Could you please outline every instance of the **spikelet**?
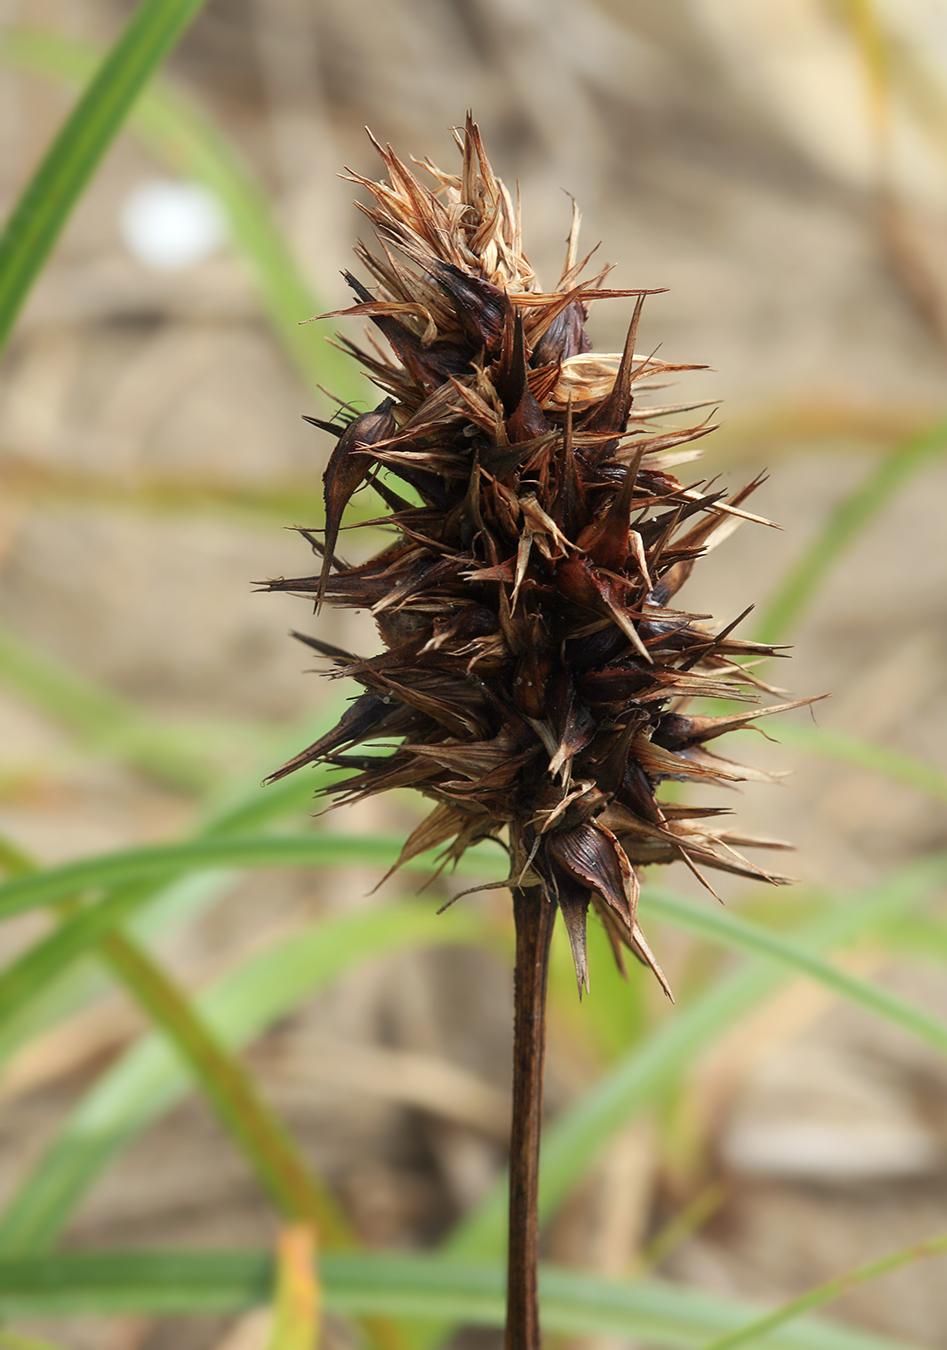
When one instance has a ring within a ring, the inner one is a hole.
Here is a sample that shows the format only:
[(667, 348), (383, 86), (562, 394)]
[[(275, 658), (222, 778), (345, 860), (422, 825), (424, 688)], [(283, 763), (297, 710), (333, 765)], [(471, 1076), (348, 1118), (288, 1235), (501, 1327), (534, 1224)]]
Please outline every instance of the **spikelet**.
[[(372, 287), (345, 274), (358, 303), (338, 314), (368, 318), (393, 353), (341, 339), (385, 395), (377, 407), (340, 426), (310, 419), (339, 437), (325, 473), (325, 543), (302, 531), (323, 562), (316, 576), (271, 581), (268, 587), (372, 612), (386, 650), (361, 658), (308, 636), (301, 639), (364, 689), (335, 727), (272, 776), (320, 761), (351, 773), (326, 791), (346, 803), (395, 787), (414, 787), (437, 804), (406, 842), (399, 863), (437, 845), (454, 861), (475, 841), (499, 837), (510, 851), (510, 885), (536, 889), (537, 902), (558, 905), (571, 941), (579, 987), (587, 986), (586, 919), (590, 902), (606, 925), (619, 965), (628, 947), (668, 986), (637, 921), (638, 867), (681, 860), (700, 876), (706, 867), (779, 883), (737, 851), (740, 844), (783, 845), (742, 837), (719, 823), (722, 810), (662, 805), (655, 794), (663, 780), (732, 782), (767, 776), (714, 754), (707, 743), (789, 703), (713, 718), (684, 711), (693, 697), (755, 700), (762, 685), (747, 666), (775, 649), (733, 636), (737, 621), (717, 631), (672, 603), (698, 559), (744, 520), (761, 521), (743, 506), (760, 479), (730, 497), (707, 485), (685, 486), (669, 469), (696, 456), (687, 445), (714, 429), (705, 420), (675, 428), (666, 419), (702, 406), (638, 407), (635, 399), (678, 367), (636, 352), (635, 339), (646, 292), (605, 289), (607, 268), (583, 282), (575, 208), (563, 271), (555, 290), (543, 293), (523, 252), (519, 210), (491, 168), (471, 117), (455, 137), (463, 159), (457, 175), (426, 162), (427, 187), (390, 150), (377, 145), (390, 177), (385, 184), (350, 175), (373, 199), (363, 210), (374, 227), (379, 249), (356, 248)], [(344, 508), (356, 490), (368, 482), (381, 497), (396, 541), (364, 565), (349, 567), (335, 555)], [(590, 302), (616, 296), (636, 300), (622, 353), (593, 354), (584, 327)], [(384, 753), (357, 753), (369, 741), (384, 742)]]

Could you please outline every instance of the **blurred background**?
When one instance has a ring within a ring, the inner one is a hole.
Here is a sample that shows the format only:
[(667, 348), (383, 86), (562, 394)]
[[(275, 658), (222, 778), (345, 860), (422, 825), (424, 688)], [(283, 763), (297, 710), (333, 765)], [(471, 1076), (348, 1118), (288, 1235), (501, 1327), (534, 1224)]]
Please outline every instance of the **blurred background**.
[[(301, 420), (371, 396), (326, 343), (338, 323), (295, 324), (349, 302), (340, 273), (365, 225), (341, 169), (380, 176), (364, 125), (399, 153), (454, 166), (450, 129), (472, 108), (498, 173), (521, 188), (526, 249), (541, 279), (558, 277), (573, 195), (583, 209), (583, 241), (615, 266), (610, 285), (669, 288), (646, 304), (641, 346), (710, 369), (684, 376), (673, 398), (719, 398), (721, 423), (694, 472), (734, 486), (767, 469), (755, 506), (783, 530), (747, 525), (695, 570), (688, 604), (725, 620), (771, 595), (834, 510), (894, 447), (942, 418), (947, 392), (947, 10), (942, 0), (324, 0), (210, 0), (161, 76), (168, 100), (185, 100), (184, 132), (153, 114), (131, 125), (108, 156), (31, 298), (0, 371), (0, 832), (46, 863), (172, 836), (190, 820), (203, 766), (224, 777), (278, 765), (287, 728), (314, 721), (336, 687), (304, 674), (311, 664), (286, 631), (310, 623), (304, 601), (253, 592), (263, 578), (311, 571), (307, 546), (283, 526), (320, 524), (319, 490), (331, 439)], [(872, 1255), (947, 1228), (947, 1070), (933, 1053), (798, 982), (702, 1060), (672, 1111), (629, 1128), (547, 1236), (549, 1257), (612, 1273), (628, 1271), (676, 1215), (691, 1214), (655, 1256), (660, 1272), (715, 1290), (777, 1301)], [(502, 1162), (510, 1006), (506, 968), (481, 953), (453, 949), (368, 967), (296, 1014), (250, 1052), (260, 1083), (335, 1186), (368, 1243), (406, 1248), (432, 1242), (486, 1189)], [(777, 677), (795, 696), (831, 692), (818, 724), (945, 766), (947, 621), (946, 464), (933, 455), (821, 579)], [(755, 761), (794, 770), (787, 786), (747, 789), (738, 805), (740, 824), (798, 845), (788, 870), (826, 891), (864, 885), (947, 842), (942, 803), (877, 775), (761, 739)], [(250, 1180), (199, 1104), (189, 1103), (144, 1135), (95, 1189), (69, 1231), (73, 1244), (259, 1242), (271, 1224)], [(10, 207), (72, 101), (75, 52), (111, 42), (131, 7), (108, 0), (5, 0), (0, 9), (0, 209)], [(64, 1111), (139, 1032), (138, 1015), (111, 993), (12, 1056), (0, 1081), (0, 1196), (9, 1195)], [(332, 876), (253, 873), (167, 945), (181, 980), (195, 984), (309, 913), (370, 904), (371, 868)], [(943, 1267), (932, 1261), (845, 1296), (838, 1311), (863, 1325), (939, 1347), (947, 1317)], [(235, 223), (198, 169), (208, 123), (261, 191), (292, 265), (266, 289)], [(77, 1322), (69, 1345), (117, 1350), (262, 1346), (256, 1314), (240, 1323)], [(903, 954), (872, 954), (870, 970), (945, 1015), (943, 971)], [(595, 1076), (594, 1056), (554, 1025), (549, 1069), (551, 1110)], [(396, 801), (335, 818), (340, 831), (404, 828), (411, 809)], [(368, 653), (378, 642), (365, 616), (322, 616), (320, 635)], [(595, 347), (620, 348), (629, 308), (613, 300), (592, 310)], [(682, 979), (698, 958), (668, 934), (663, 951)], [(40, 929), (34, 918), (7, 927), (5, 951), (21, 950)], [(742, 884), (726, 882), (723, 898), (739, 907)], [(467, 1333), (463, 1345), (493, 1345), (487, 1333)]]

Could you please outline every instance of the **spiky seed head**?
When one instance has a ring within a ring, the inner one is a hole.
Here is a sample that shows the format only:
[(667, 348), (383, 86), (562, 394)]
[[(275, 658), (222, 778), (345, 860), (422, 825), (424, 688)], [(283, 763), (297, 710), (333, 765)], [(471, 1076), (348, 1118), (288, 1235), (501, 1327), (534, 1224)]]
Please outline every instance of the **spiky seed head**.
[[(377, 250), (355, 249), (372, 285), (345, 274), (357, 302), (341, 314), (366, 317), (391, 349), (342, 341), (384, 394), (377, 407), (342, 425), (323, 424), (338, 437), (325, 472), (325, 543), (303, 532), (323, 561), (317, 575), (270, 582), (269, 587), (372, 612), (386, 648), (362, 658), (308, 636), (303, 640), (364, 689), (335, 727), (272, 776), (320, 761), (351, 773), (326, 790), (340, 804), (396, 787), (414, 787), (437, 804), (404, 844), (399, 863), (437, 845), (451, 861), (480, 839), (500, 838), (510, 850), (510, 885), (534, 889), (537, 902), (557, 905), (569, 933), (580, 990), (587, 985), (586, 920), (590, 903), (604, 922), (620, 966), (623, 947), (632, 950), (668, 987), (637, 920), (638, 867), (677, 860), (774, 882), (784, 880), (750, 863), (736, 847), (749, 841), (719, 823), (720, 809), (661, 804), (656, 793), (663, 780), (727, 782), (767, 776), (714, 754), (708, 741), (795, 702), (714, 718), (684, 711), (693, 697), (755, 701), (761, 684), (746, 664), (775, 651), (671, 605), (698, 559), (751, 514), (743, 508), (759, 478), (731, 497), (704, 484), (683, 485), (670, 469), (695, 457), (688, 445), (714, 428), (705, 421), (676, 427), (667, 420), (696, 406), (639, 407), (638, 397), (679, 367), (635, 351), (635, 339), (646, 290), (606, 290), (607, 267), (585, 281), (578, 253), (579, 212), (574, 208), (563, 271), (554, 291), (542, 291), (523, 251), (519, 208), (492, 169), (471, 117), (457, 140), (461, 170), (448, 174), (425, 160), (426, 183), (380, 144), (389, 182), (350, 177), (368, 191)], [(349, 567), (335, 556), (343, 512), (354, 491), (367, 482), (380, 494), (396, 541), (365, 564)], [(593, 354), (584, 326), (591, 301), (615, 297), (635, 298), (627, 339), (619, 354)], [(397, 746), (368, 757), (352, 751), (369, 740)]]

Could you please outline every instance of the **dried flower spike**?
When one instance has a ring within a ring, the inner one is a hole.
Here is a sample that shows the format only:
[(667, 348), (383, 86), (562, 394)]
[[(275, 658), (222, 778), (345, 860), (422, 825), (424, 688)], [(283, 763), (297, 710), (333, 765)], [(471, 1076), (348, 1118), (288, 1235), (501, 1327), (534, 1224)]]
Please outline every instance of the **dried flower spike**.
[[(301, 530), (323, 560), (319, 576), (274, 580), (269, 587), (373, 612), (387, 651), (361, 658), (309, 637), (302, 639), (366, 689), (335, 728), (273, 775), (274, 779), (315, 761), (355, 771), (328, 789), (341, 803), (396, 787), (414, 787), (439, 804), (406, 842), (400, 861), (443, 843), (451, 860), (482, 838), (505, 836), (511, 855), (510, 885), (536, 890), (561, 912), (570, 937), (580, 988), (588, 984), (585, 927), (590, 902), (608, 929), (619, 964), (624, 945), (666, 982), (636, 919), (637, 866), (674, 861), (780, 882), (739, 854), (737, 845), (759, 844), (714, 823), (721, 810), (659, 805), (655, 791), (664, 779), (730, 782), (764, 776), (711, 753), (706, 744), (726, 732), (806, 700), (715, 718), (683, 712), (692, 697), (747, 699), (761, 683), (739, 660), (772, 655), (774, 649), (702, 626), (706, 617), (669, 607), (699, 557), (752, 515), (742, 508), (759, 478), (726, 502), (722, 491), (683, 484), (668, 471), (696, 454), (681, 447), (715, 429), (706, 422), (668, 430), (667, 419), (694, 406), (638, 408), (634, 400), (679, 367), (634, 352), (644, 292), (604, 290), (607, 268), (583, 283), (577, 253), (579, 214), (575, 209), (562, 276), (554, 292), (542, 292), (522, 249), (519, 211), (489, 165), (477, 127), (468, 117), (457, 176), (426, 163), (435, 190), (422, 185), (389, 149), (379, 147), (391, 184), (350, 176), (375, 198), (366, 211), (382, 251), (355, 250), (376, 284), (374, 292), (347, 273), (358, 303), (340, 314), (369, 317), (396, 357), (342, 340), (387, 396), (343, 428), (325, 474), (325, 544)], [(334, 555), (344, 507), (366, 480), (384, 500), (397, 541), (367, 564), (349, 568)], [(593, 355), (583, 326), (591, 300), (635, 295), (636, 303), (623, 354)], [(370, 739), (401, 743), (391, 753), (369, 757), (350, 751)], [(341, 427), (308, 419), (338, 435)]]
[[(363, 659), (306, 636), (304, 641), (365, 688), (336, 726), (273, 776), (319, 761), (351, 772), (328, 790), (338, 802), (355, 801), (391, 787), (414, 787), (438, 804), (405, 843), (400, 862), (441, 844), (449, 861), (482, 838), (499, 837), (508, 847), (517, 931), (516, 1029), (508, 1348), (538, 1346), (535, 1301), (535, 1203), (546, 955), (556, 909), (568, 931), (580, 988), (587, 986), (586, 921), (590, 903), (606, 926), (618, 963), (628, 948), (668, 986), (637, 920), (638, 866), (680, 860), (698, 874), (711, 867), (773, 882), (782, 880), (744, 859), (737, 846), (756, 843), (720, 824), (721, 810), (658, 803), (663, 780), (731, 782), (764, 776), (712, 753), (709, 741), (794, 702), (714, 718), (685, 712), (693, 697), (754, 700), (762, 684), (745, 663), (775, 651), (733, 635), (738, 620), (716, 630), (671, 604), (699, 558), (751, 515), (743, 506), (760, 479), (730, 497), (706, 484), (684, 485), (670, 469), (697, 456), (687, 445), (713, 429), (706, 421), (675, 428), (668, 420), (699, 405), (639, 407), (636, 398), (681, 369), (634, 350), (645, 291), (605, 289), (606, 268), (583, 281), (575, 210), (562, 274), (554, 291), (542, 292), (522, 249), (519, 208), (490, 168), (476, 125), (467, 117), (457, 175), (426, 162), (427, 187), (387, 148), (378, 147), (391, 181), (381, 184), (351, 175), (368, 193), (378, 252), (356, 248), (373, 287), (345, 274), (358, 302), (340, 314), (368, 317), (391, 351), (341, 340), (386, 395), (376, 408), (342, 425), (316, 422), (339, 437), (325, 473), (325, 543), (301, 530), (323, 562), (317, 576), (272, 581), (269, 587), (372, 612), (387, 650)], [(335, 553), (345, 505), (365, 482), (381, 496), (395, 541), (365, 564), (349, 567)], [(593, 355), (584, 325), (592, 300), (630, 296), (636, 299), (623, 353)], [(383, 754), (355, 750), (367, 741), (383, 742)]]

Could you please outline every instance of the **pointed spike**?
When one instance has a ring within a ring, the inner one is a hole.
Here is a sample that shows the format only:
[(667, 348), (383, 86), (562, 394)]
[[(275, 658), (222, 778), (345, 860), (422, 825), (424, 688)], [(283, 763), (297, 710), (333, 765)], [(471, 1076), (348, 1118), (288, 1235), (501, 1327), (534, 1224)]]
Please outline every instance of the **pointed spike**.
[(665, 748), (674, 750), (709, 740), (750, 725), (760, 718), (789, 711), (804, 706), (809, 706), (830, 696), (822, 695), (808, 697), (766, 707), (752, 709), (742, 713), (719, 716), (701, 716), (670, 713), (663, 718), (653, 737), (654, 741)]
[(336, 726), (267, 777), (266, 783), (275, 782), (304, 765), (325, 759), (344, 746), (357, 744), (375, 733), (392, 715), (393, 709), (385, 705), (382, 699), (371, 693), (364, 693), (347, 709)]
[(640, 926), (635, 922), (632, 932), (631, 948), (640, 961), (651, 969), (671, 1003), (675, 1001), (669, 982), (651, 949)]
[(642, 445), (626, 470), (620, 489), (602, 517), (583, 531), (578, 540), (578, 546), (589, 554), (598, 566), (614, 571), (623, 571), (629, 554), (633, 552), (646, 581), (649, 593), (652, 588), (640, 536), (631, 537), (630, 523), (637, 480), (644, 449)]
[(568, 538), (576, 539), (589, 517), (588, 501), (576, 461), (574, 447), (573, 408), (571, 392), (566, 407), (559, 472), (556, 494), (551, 513), (557, 524)]
[[(642, 293), (637, 300), (627, 335), (620, 365), (610, 395), (588, 417), (583, 424), (583, 431), (611, 433), (618, 436), (625, 432), (632, 403), (631, 387), (635, 366), (634, 346), (645, 297)], [(609, 441), (597, 451), (596, 459), (603, 458)]]
[(585, 992), (590, 990), (587, 948), (587, 917), (589, 905), (588, 891), (582, 892), (579, 888), (567, 885), (560, 881), (557, 902), (569, 938), (580, 1000)]
[(323, 565), (317, 592), (317, 613), (323, 602), (344, 509), (352, 495), (364, 480), (372, 466), (371, 457), (362, 452), (374, 443), (390, 436), (396, 425), (392, 412), (393, 400), (387, 397), (377, 408), (358, 417), (343, 432), (331, 456), (324, 475), (326, 521)]
[(540, 436), (549, 430), (549, 425), (529, 387), (524, 321), (522, 313), (514, 310), (508, 295), (505, 300), (507, 310), (499, 356), (490, 368), (490, 377), (502, 403), (507, 422), (507, 433), (512, 444)]

